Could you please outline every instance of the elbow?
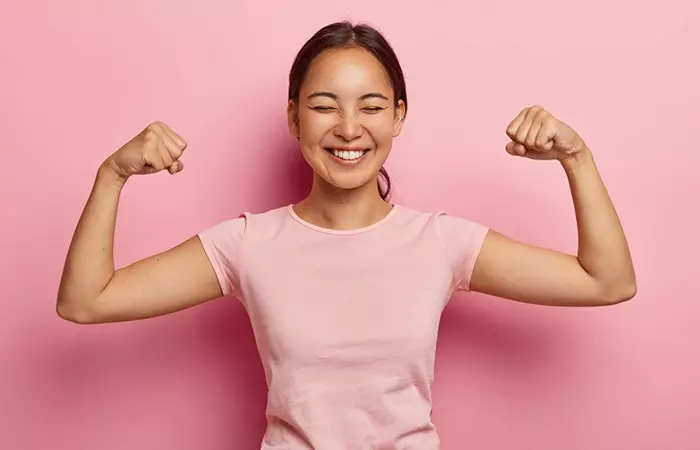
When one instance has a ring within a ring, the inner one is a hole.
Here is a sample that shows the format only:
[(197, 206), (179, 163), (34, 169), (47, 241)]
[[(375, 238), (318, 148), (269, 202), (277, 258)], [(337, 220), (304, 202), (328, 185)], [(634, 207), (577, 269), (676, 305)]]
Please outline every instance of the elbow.
[(602, 301), (602, 305), (616, 305), (630, 300), (636, 296), (637, 292), (637, 285), (635, 279), (631, 278), (632, 279), (622, 282), (618, 282), (613, 286), (603, 290)]
[(64, 320), (78, 324), (84, 325), (98, 323), (95, 319), (95, 315), (90, 308), (82, 306), (75, 305), (61, 299), (58, 300), (56, 308), (56, 312), (59, 317)]

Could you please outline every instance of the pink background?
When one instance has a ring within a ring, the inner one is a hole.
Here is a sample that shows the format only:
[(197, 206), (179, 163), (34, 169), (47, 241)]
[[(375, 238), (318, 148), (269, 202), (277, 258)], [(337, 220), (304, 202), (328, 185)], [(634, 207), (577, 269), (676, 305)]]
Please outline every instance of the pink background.
[(134, 178), (123, 193), (115, 252), (119, 266), (172, 246), (199, 230), (242, 211), (260, 211), (299, 199), (309, 187), (309, 174), (285, 126), (286, 75), (296, 51), (318, 27), (337, 19), (367, 20), (386, 33), (401, 58), (408, 83), (409, 115), (388, 166), (396, 186), (395, 201), (414, 207), (461, 214), (528, 242), (576, 252), (576, 230), (566, 179), (556, 164), (521, 160), (505, 154), (505, 127), (523, 106), (539, 102), (579, 131), (593, 150), (625, 226), (636, 263), (639, 293), (633, 302), (602, 309), (564, 309), (529, 306), (476, 295), (457, 296), (444, 313), (437, 355), (434, 418), (446, 450), (478, 449), (519, 450), (690, 450), (699, 448), (700, 353), (697, 220), (700, 189), (698, 170), (700, 6), (693, 1), (665, 0), (662, 7), (638, 1), (492, 1), (454, 2), (292, 1), (76, 1), (5, 1), (0, 9), (0, 125), (2, 132), (0, 190), (0, 300), (0, 448), (9, 450), (258, 449), (264, 425), (265, 384), (248, 319), (239, 303), (225, 299), (167, 317), (134, 323), (83, 327), (62, 321), (53, 313), (57, 287), (68, 243), (100, 162), (152, 120), (164, 120), (189, 141), (184, 174)]

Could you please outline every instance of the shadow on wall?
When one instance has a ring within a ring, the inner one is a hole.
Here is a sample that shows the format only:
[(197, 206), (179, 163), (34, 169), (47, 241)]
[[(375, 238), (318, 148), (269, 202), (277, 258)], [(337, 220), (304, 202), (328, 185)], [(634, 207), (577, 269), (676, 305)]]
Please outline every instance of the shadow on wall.
[[(70, 332), (72, 338), (46, 342), (41, 348), (31, 349), (31, 371), (24, 391), (32, 393), (31, 399), (23, 399), (23, 408), (34, 413), (34, 421), (46, 424), (44, 432), (50, 433), (53, 448), (77, 450), (131, 448), (212, 449), (259, 448), (265, 426), (266, 387), (264, 375), (247, 314), (237, 299), (223, 298), (187, 311), (136, 323), (75, 326)], [(43, 448), (23, 440), (23, 445), (14, 448)]]
[[(297, 139), (291, 136), (286, 127), (279, 127), (274, 134), (265, 130), (268, 124), (264, 123), (254, 131), (254, 135), (250, 135), (248, 141), (253, 142), (261, 142), (257, 148), (249, 149), (259, 155), (254, 166), (247, 168), (250, 172), (249, 180), (254, 180), (254, 185), (246, 188), (252, 190), (250, 198), (254, 200), (254, 204), (250, 205), (254, 212), (260, 212), (297, 202), (307, 196), (312, 186), (313, 178), (313, 171), (303, 157)], [(267, 138), (262, 141), (254, 136), (266, 134)]]
[[(441, 353), (457, 359), (478, 359), (482, 368), (492, 370), (506, 381), (522, 381), (530, 376), (539, 377), (544, 372), (556, 367), (563, 371), (571, 364), (572, 345), (577, 345), (572, 340), (574, 331), (571, 323), (565, 317), (569, 312), (562, 309), (544, 308), (521, 304), (516, 305), (507, 300), (494, 298), (485, 295), (472, 293), (458, 293), (446, 307), (441, 319), (440, 332)], [(512, 379), (507, 378), (516, 374)], [(552, 320), (556, 316), (558, 321)]]
[(581, 320), (575, 320), (573, 312), (564, 309), (534, 307), (529, 305), (521, 305), (475, 293), (459, 293), (451, 301), (442, 314), (436, 356), (434, 394), (434, 421), (442, 431), (445, 448), (460, 448), (465, 436), (482, 435), (484, 430), (500, 420), (510, 420), (515, 416), (532, 417), (534, 411), (551, 413), (559, 407), (567, 408), (567, 403), (576, 404), (580, 386), (591, 381), (586, 379), (586, 358), (581, 354), (582, 342), (576, 337)]

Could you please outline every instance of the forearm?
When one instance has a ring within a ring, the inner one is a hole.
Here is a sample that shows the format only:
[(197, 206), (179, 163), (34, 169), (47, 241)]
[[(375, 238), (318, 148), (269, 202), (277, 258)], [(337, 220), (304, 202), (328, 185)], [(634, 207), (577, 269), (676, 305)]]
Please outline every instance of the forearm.
[(636, 283), (633, 265), (626, 237), (618, 216), (589, 149), (585, 148), (578, 156), (562, 162), (569, 182), (575, 210), (578, 232), (578, 260), (582, 267), (598, 284), (604, 296), (631, 298), (636, 293)]
[(57, 308), (61, 315), (72, 314), (81, 309), (96, 299), (109, 282), (115, 271), (113, 252), (114, 236), (118, 204), (124, 181), (115, 175), (103, 165), (99, 170), (91, 193), (77, 225), (67, 254), (59, 290)]

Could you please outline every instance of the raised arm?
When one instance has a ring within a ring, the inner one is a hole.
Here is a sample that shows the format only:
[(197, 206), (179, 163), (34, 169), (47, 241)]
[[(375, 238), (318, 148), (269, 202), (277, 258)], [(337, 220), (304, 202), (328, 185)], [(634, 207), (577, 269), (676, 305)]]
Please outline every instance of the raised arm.
[(99, 168), (93, 188), (79, 221), (69, 248), (58, 293), (57, 312), (60, 317), (78, 323), (100, 323), (144, 319), (184, 309), (221, 296), (222, 292), (213, 268), (198, 237), (194, 236), (173, 248), (115, 271), (113, 255), (114, 232), (120, 194), (128, 178), (135, 174), (152, 174), (166, 169), (173, 175), (184, 168), (179, 158), (186, 147), (184, 140), (163, 123), (153, 123), (106, 160)]
[(518, 242), (495, 231), (488, 232), (474, 267), (471, 283), (471, 290), (504, 298), (530, 303), (559, 306), (600, 306), (614, 304), (631, 299), (636, 293), (636, 278), (626, 238), (617, 214), (599, 173), (590, 150), (575, 131), (539, 106), (525, 108), (509, 125), (507, 133), (512, 140), (505, 148), (511, 155), (536, 159), (558, 159), (567, 174), (576, 214), (579, 246), (577, 255), (571, 255)]

